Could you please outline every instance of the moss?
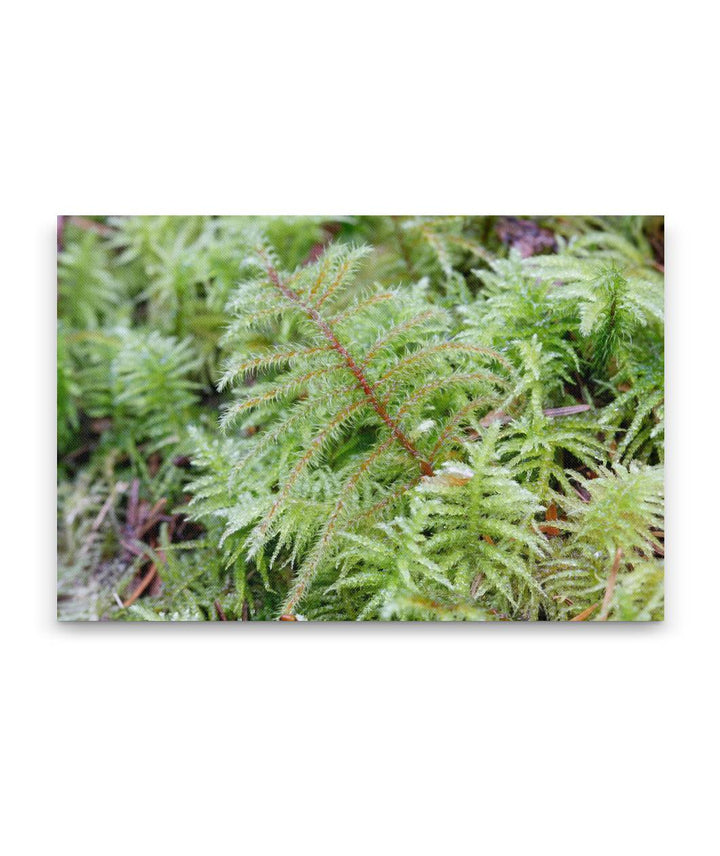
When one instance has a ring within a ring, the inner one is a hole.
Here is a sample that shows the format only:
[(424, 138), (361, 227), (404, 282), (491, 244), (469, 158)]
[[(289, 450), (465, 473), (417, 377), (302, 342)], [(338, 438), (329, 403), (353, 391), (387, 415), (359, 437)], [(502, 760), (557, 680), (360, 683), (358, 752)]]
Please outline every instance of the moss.
[(329, 221), (319, 218), (134, 217), (68, 220), (59, 257), (58, 349), (59, 617), (129, 620), (266, 620), (282, 616), (320, 620), (649, 620), (663, 617), (663, 283), (657, 218), (350, 217)]

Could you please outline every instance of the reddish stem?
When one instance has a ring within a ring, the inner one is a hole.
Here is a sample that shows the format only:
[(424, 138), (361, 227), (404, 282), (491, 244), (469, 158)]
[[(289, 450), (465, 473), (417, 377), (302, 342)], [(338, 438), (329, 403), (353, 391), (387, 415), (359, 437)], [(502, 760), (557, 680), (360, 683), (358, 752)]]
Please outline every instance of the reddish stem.
[(123, 606), (126, 608), (132, 605), (147, 588), (150, 584), (157, 573), (155, 564), (152, 564), (148, 572), (134, 591), (124, 603)]
[(261, 253), (264, 259), (269, 278), (273, 285), (289, 300), (299, 306), (312, 321), (316, 324), (331, 346), (342, 358), (347, 367), (351, 371), (370, 404), (379, 416), (388, 427), (395, 438), (418, 462), (423, 475), (430, 476), (434, 475), (434, 470), (430, 462), (426, 461), (407, 436), (389, 414), (386, 408), (377, 398), (361, 367), (356, 363), (352, 356), (337, 338), (332, 329), (320, 315), (316, 309), (301, 298), (299, 294), (281, 281), (278, 273), (272, 265), (268, 263), (267, 258)]

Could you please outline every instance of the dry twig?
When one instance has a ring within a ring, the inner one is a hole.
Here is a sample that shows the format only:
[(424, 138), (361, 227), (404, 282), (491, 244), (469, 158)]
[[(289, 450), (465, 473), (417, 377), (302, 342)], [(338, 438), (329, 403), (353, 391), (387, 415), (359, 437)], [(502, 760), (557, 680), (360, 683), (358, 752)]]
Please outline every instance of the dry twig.
[(599, 604), (595, 603), (582, 611), (577, 615), (570, 619), (570, 621), (585, 621), (598, 608)]
[(611, 601), (615, 586), (619, 569), (620, 563), (623, 553), (622, 549), (618, 547), (615, 554), (614, 562), (610, 572), (600, 614), (597, 620), (607, 621)]
[(139, 585), (128, 599), (124, 602), (123, 606), (126, 608), (133, 604), (141, 594), (145, 591), (152, 581), (156, 573), (156, 568), (155, 564), (152, 564), (149, 571), (142, 580)]

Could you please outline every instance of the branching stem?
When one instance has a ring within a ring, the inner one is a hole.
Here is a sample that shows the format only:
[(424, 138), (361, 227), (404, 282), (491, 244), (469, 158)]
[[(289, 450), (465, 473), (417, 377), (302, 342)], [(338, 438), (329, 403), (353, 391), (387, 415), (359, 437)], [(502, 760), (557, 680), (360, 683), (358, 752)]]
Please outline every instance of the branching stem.
[(430, 462), (426, 460), (388, 412), (386, 408), (375, 394), (362, 368), (357, 364), (352, 356), (339, 340), (332, 329), (315, 308), (304, 300), (301, 296), (281, 280), (277, 270), (269, 262), (265, 254), (260, 251), (271, 283), (289, 300), (296, 305), (313, 321), (334, 350), (340, 355), (348, 369), (354, 376), (358, 385), (363, 392), (368, 402), (387, 426), (398, 443), (402, 445), (418, 463), (422, 474), (426, 476), (434, 476), (434, 470)]

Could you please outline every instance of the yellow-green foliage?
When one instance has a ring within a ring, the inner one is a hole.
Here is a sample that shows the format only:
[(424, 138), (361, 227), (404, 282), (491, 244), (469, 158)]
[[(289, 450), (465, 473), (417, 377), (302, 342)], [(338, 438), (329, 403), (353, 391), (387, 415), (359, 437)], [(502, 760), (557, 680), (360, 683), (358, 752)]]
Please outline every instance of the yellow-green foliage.
[[(65, 586), (94, 592), (87, 617), (151, 620), (307, 618), (321, 620), (474, 620), (659, 619), (663, 609), (663, 280), (649, 241), (657, 238), (657, 218), (543, 218), (542, 254), (523, 257), (503, 244), (508, 229), (493, 217), (230, 218), (226, 217), (135, 217), (67, 223), (59, 261), (58, 394), (61, 561)], [(133, 487), (149, 504), (165, 500), (166, 515), (151, 543), (129, 552), (122, 526), (130, 490), (117, 484)], [(152, 561), (162, 582), (124, 609), (110, 590), (97, 596), (101, 566), (116, 587), (136, 573)], [(178, 513), (198, 522), (190, 540), (177, 541)], [(540, 225), (518, 220), (512, 229), (538, 231)]]

